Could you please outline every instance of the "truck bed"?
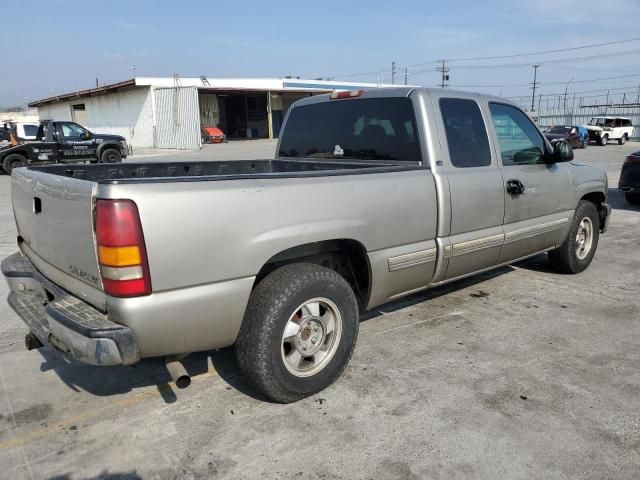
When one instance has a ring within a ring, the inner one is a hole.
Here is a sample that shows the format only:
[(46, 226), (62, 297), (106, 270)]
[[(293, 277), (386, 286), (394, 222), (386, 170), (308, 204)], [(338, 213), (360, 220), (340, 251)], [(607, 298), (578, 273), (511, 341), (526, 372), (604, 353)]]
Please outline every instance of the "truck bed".
[(366, 173), (378, 173), (426, 168), (415, 163), (347, 160), (312, 160), (308, 159), (292, 160), (262, 160), (213, 161), (179, 162), (131, 162), (115, 164), (81, 165), (56, 165), (27, 167), (31, 170), (105, 184), (114, 183), (145, 183), (149, 182), (227, 180), (231, 179), (306, 176), (327, 176)]

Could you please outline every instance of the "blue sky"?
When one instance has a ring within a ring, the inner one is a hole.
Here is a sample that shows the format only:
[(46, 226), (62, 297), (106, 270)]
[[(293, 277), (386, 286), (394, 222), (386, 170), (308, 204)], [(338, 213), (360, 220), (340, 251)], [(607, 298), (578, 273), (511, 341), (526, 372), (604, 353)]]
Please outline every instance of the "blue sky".
[[(298, 75), (304, 78), (329, 77), (348, 80), (376, 81), (378, 74), (355, 76), (349, 74), (389, 69), (393, 59), (401, 67), (439, 59), (502, 55), (577, 46), (639, 37), (640, 2), (627, 0), (416, 1), (410, 0), (353, 2), (326, 0), (321, 2), (289, 1), (151, 1), (36, 0), (3, 2), (0, 41), (4, 47), (0, 75), (0, 106), (19, 104), (42, 97), (94, 86), (96, 76), (102, 84), (132, 77), (131, 65), (136, 65), (137, 76), (246, 76), (260, 77)], [(558, 84), (540, 86), (542, 93), (562, 92), (571, 78), (570, 92), (631, 86), (640, 84), (640, 41), (601, 48), (512, 59), (469, 62), (451, 62), (451, 83), (467, 89), (506, 95), (528, 95), (533, 63), (540, 63), (539, 80)], [(440, 81), (435, 63), (408, 69), (410, 83), (432, 87)], [(631, 52), (624, 55), (556, 62), (562, 58), (591, 56), (616, 52)], [(625, 78), (594, 82), (586, 81), (611, 76), (629, 76)], [(384, 81), (390, 81), (390, 71), (380, 73)], [(519, 66), (488, 67), (522, 62)], [(607, 15), (598, 14), (606, 4)]]

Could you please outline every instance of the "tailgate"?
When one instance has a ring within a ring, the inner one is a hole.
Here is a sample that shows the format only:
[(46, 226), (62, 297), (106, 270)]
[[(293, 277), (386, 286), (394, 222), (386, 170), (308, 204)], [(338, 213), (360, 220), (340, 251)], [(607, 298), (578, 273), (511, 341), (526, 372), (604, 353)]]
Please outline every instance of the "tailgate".
[(105, 298), (102, 288), (94, 239), (93, 212), (95, 182), (45, 173), (24, 168), (15, 170), (12, 176), (12, 201), (18, 232), (22, 239), (21, 249), (44, 276), (59, 286), (99, 308), (104, 309)]

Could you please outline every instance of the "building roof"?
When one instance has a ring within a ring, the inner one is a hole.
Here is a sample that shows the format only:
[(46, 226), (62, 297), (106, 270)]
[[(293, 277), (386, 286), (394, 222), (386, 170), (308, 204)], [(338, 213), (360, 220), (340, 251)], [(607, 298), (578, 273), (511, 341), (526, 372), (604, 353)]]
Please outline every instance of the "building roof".
[(141, 87), (148, 87), (165, 88), (178, 86), (185, 87), (197, 87), (202, 90), (213, 91), (227, 91), (231, 90), (259, 92), (264, 91), (280, 92), (321, 93), (339, 90), (367, 89), (392, 87), (395, 85), (360, 82), (346, 82), (327, 80), (317, 80), (294, 78), (211, 78), (203, 76), (197, 77), (137, 77), (116, 83), (54, 96), (34, 101), (28, 104), (32, 107), (83, 97), (99, 95), (116, 92), (120, 90)]

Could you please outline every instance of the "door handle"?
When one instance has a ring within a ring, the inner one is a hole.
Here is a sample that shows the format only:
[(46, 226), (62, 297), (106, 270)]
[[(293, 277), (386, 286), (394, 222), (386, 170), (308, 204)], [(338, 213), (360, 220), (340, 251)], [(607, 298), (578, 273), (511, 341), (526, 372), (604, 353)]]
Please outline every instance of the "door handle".
[(506, 182), (506, 191), (511, 195), (520, 195), (524, 194), (525, 190), (525, 188), (521, 181), (517, 179), (511, 179)]

